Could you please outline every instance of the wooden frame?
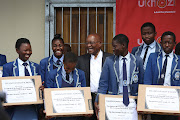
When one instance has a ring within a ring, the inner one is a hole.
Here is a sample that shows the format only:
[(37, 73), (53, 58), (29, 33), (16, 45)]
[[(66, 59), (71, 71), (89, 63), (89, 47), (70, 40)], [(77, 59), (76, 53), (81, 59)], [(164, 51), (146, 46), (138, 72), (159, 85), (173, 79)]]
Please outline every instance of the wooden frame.
[[(90, 89), (90, 87), (71, 87), (67, 88), (45, 88), (44, 90), (45, 104), (46, 112), (46, 116), (58, 117), (65, 116), (81, 116), (86, 115), (93, 114), (92, 101)], [(82, 90), (84, 93), (84, 98), (86, 110), (86, 112), (79, 112), (63, 113), (54, 113), (53, 110), (52, 96), (51, 93), (53, 91), (62, 91), (64, 90)]]
[[(170, 86), (154, 85), (139, 85), (138, 98), (137, 111), (141, 113), (148, 114), (157, 114), (172, 115), (180, 115), (180, 111), (176, 111), (170, 110), (164, 110), (150, 109), (145, 107), (146, 105), (144, 104), (146, 104), (145, 100), (146, 102), (146, 89), (149, 88), (165, 88), (165, 89), (169, 88), (177, 90), (179, 89), (180, 91), (180, 87), (178, 86)], [(179, 110), (180, 110), (180, 106), (179, 105)], [(179, 99), (180, 101), (180, 98)]]
[[(117, 98), (123, 98), (123, 96), (118, 95), (114, 95), (100, 94), (99, 97), (99, 106), (100, 110), (99, 117), (100, 120), (106, 120), (105, 117), (105, 99), (106, 97)], [(137, 96), (129, 96), (129, 98), (136, 99), (137, 99)], [(138, 116), (138, 120), (142, 120), (142, 117), (139, 113)]]
[(15, 103), (3, 103), (3, 106), (7, 106), (18, 105), (23, 105), (38, 104), (42, 104), (43, 102), (42, 95), (42, 91), (38, 88), (42, 85), (41, 80), (41, 76), (25, 76), (21, 77), (17, 76), (19, 77), (0, 77), (0, 92), (2, 89), (2, 80), (6, 80), (21, 79), (34, 79), (36, 92), (36, 96), (37, 100), (36, 102), (25, 102), (19, 103), (21, 102)]

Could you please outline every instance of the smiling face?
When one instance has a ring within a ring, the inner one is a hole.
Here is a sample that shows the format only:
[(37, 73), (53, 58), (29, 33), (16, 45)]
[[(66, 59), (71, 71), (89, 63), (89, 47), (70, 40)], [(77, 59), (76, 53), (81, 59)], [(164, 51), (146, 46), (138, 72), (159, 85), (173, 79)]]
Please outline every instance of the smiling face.
[(25, 62), (26, 61), (29, 59), (32, 53), (31, 45), (28, 43), (22, 43), (19, 48), (20, 49), (16, 48), (16, 52), (19, 54), (19, 58), (23, 61)]
[(52, 49), (55, 57), (57, 58), (61, 58), (63, 54), (64, 46), (63, 42), (62, 41), (62, 40), (57, 39), (53, 41), (52, 44)]
[(176, 43), (174, 40), (173, 36), (169, 35), (165, 35), (162, 39), (161, 41), (161, 45), (165, 53), (168, 54), (172, 52), (174, 47), (175, 47)]
[(149, 45), (153, 42), (154, 42), (156, 34), (157, 34), (153, 29), (152, 27), (146, 26), (148, 27), (143, 27), (141, 31), (141, 35), (144, 42), (148, 45)]
[(89, 35), (86, 40), (86, 46), (89, 54), (92, 54), (96, 56), (99, 52), (101, 48), (102, 44), (101, 43), (100, 37), (96, 34), (91, 34), (93, 35)]

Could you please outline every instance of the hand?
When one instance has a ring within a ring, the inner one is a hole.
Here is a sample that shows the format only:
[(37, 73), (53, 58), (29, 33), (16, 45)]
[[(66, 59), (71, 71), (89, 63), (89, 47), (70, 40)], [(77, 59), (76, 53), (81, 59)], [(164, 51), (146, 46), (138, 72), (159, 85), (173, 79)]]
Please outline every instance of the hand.
[(99, 110), (99, 106), (97, 102), (94, 103), (95, 107), (95, 112), (98, 120), (99, 120), (99, 114), (98, 116)]
[(44, 91), (45, 86), (44, 85), (44, 81), (43, 81), (41, 86), (40, 87), (39, 86), (40, 90)]
[[(45, 116), (45, 120), (48, 120), (54, 117), (50, 116)], [(46, 114), (46, 112), (47, 111), (43, 110), (43, 113)]]

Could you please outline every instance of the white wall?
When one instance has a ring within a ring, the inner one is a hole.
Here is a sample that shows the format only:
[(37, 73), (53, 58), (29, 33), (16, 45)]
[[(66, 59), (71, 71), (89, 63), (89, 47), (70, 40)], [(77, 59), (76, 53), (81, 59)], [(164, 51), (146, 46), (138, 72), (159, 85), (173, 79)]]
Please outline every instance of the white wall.
[(45, 0), (0, 0), (0, 53), (6, 55), (7, 59), (8, 62), (13, 61), (18, 57), (18, 55), (15, 50), (15, 43), (18, 38), (24, 37), (30, 40), (32, 49), (32, 55), (30, 59), (32, 61), (39, 63), (39, 62), (43, 57), (44, 59), (44, 47), (45, 41), (44, 43), (45, 29), (45, 24), (44, 26), (45, 20), (45, 7), (44, 9)]

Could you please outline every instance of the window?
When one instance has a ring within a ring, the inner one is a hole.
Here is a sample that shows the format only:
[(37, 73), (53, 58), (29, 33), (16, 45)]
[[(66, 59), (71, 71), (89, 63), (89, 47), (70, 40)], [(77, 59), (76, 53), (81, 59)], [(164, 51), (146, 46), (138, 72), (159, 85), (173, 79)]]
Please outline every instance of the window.
[(53, 38), (55, 33), (56, 34), (61, 34), (62, 38), (63, 38), (65, 43), (70, 45), (72, 49), (72, 51), (76, 53), (77, 55), (81, 55), (86, 53), (85, 42), (87, 36), (92, 33), (99, 33), (103, 40), (103, 45), (102, 50), (112, 53), (112, 48), (111, 43), (112, 39), (115, 34), (115, 10), (116, 5), (115, 0), (104, 0), (104, 2), (101, 0), (88, 0), (88, 2), (84, 0), (79, 1), (81, 2), (75, 2), (78, 0), (66, 0), (68, 1), (62, 0), (52, 0), (50, 1), (46, 1), (45, 4), (45, 12), (46, 16), (45, 27), (45, 55), (46, 57), (52, 54), (51, 47), (51, 41)]

